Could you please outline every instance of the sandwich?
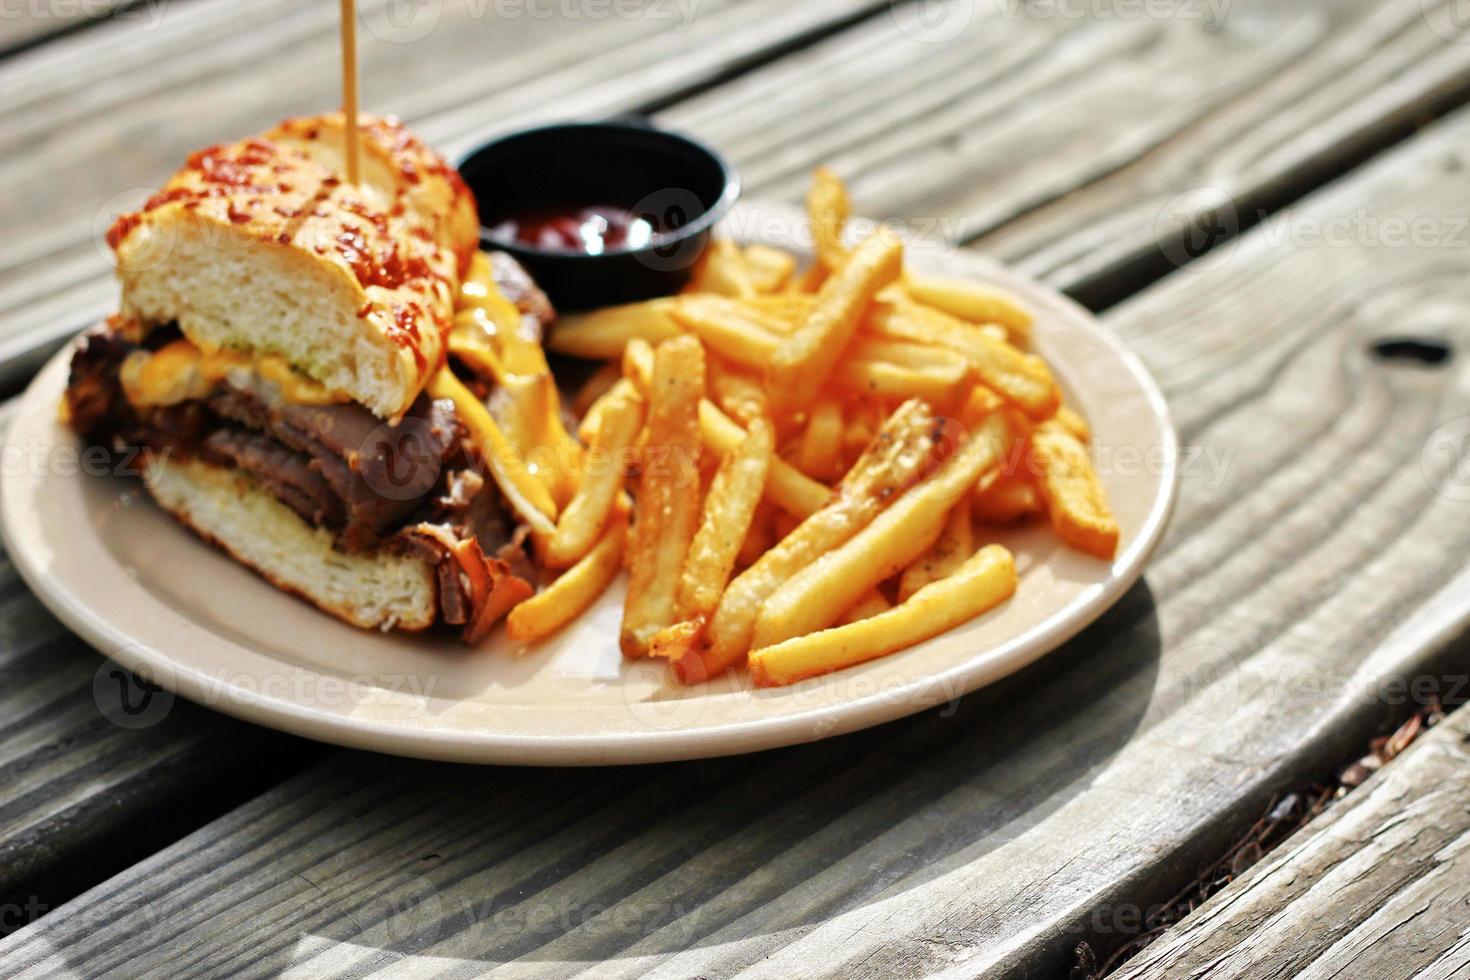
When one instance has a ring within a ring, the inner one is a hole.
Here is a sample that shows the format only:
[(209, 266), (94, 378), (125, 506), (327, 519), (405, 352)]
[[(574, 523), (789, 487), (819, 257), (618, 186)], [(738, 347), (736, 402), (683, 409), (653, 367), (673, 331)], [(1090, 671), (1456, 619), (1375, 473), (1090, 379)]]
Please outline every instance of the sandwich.
[[(360, 178), (347, 182), (342, 115), (292, 119), (257, 137), (198, 151), (139, 211), (121, 216), (107, 233), (121, 287), (119, 312), (80, 340), (72, 358), (63, 414), (83, 440), (131, 458), (156, 504), (271, 582), (357, 627), (417, 631), (445, 623), (474, 641), (537, 586), (537, 570), (525, 547), (527, 533), (555, 520), (555, 500), (525, 459), (533, 441), (565, 435), (539, 340), (553, 314), (547, 299), (512, 258), (479, 253), (476, 203), (454, 169), (394, 119), (361, 117)], [(518, 419), (519, 442), (501, 424), (527, 401), (498, 391), (508, 377), (469, 369), (450, 349), (482, 354), (477, 363), (518, 364), (517, 392), (539, 385), (541, 420)]]

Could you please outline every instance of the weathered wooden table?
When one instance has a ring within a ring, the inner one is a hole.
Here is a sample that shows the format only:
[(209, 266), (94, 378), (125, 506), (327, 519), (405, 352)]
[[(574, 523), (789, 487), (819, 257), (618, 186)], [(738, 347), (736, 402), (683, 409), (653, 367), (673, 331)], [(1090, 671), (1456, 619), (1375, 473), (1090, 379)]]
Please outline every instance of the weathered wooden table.
[[(1470, 573), (1470, 108), (1470, 12), (1457, 0), (1014, 0), (893, 3), (864, 0), (364, 0), (361, 36), (365, 104), (401, 114), (442, 147), (537, 119), (640, 111), (715, 140), (744, 168), (748, 195), (794, 200), (817, 162), (846, 174), (862, 212), (904, 218), (1013, 263), (1098, 309), (1165, 387), (1186, 448), (1173, 528), (1142, 584), (1077, 640), (1018, 676), (945, 708), (857, 735), (749, 757), (642, 768), (568, 771), (454, 767), (350, 753), (257, 729), (180, 701), (140, 717), (123, 709), (114, 670), (49, 617), (5, 565), (0, 577), (0, 899), (0, 975), (335, 975), (1066, 976), (1083, 941), (1099, 963), (1152, 927), (1157, 909), (1208, 867), (1283, 793), (1328, 777), (1399, 716), (1467, 690)], [(301, 0), (0, 3), (0, 383), (13, 395), (47, 352), (114, 302), (99, 225), (168, 174), (190, 149), (336, 102), (336, 4)], [(1466, 720), (1457, 715), (1122, 969), (1127, 976), (1470, 976)], [(1450, 346), (1446, 360), (1385, 357), (1374, 346), (1402, 337)]]

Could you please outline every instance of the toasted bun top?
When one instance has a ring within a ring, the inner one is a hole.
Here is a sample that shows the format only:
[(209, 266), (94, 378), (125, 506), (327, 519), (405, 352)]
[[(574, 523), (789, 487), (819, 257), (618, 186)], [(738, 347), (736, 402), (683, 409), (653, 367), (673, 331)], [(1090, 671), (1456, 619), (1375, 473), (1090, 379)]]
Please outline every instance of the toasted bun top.
[(123, 313), (151, 325), (175, 320), (188, 338), (203, 347), (223, 347), (282, 355), (299, 371), (361, 402), (385, 418), (402, 414), (443, 359), (455, 295), (479, 239), (475, 203), (455, 170), (394, 119), (363, 116), (360, 121), (360, 182), (351, 185), (345, 180), (344, 117), (337, 113), (286, 121), (261, 136), (198, 151), (139, 212), (120, 216), (106, 238), (117, 254)]

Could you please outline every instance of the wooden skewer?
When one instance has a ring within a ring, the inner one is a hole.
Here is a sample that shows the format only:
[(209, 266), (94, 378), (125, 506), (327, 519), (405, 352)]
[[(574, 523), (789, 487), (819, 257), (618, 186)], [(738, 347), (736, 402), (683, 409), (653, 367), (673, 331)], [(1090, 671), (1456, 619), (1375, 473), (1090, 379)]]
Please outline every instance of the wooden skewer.
[(347, 176), (348, 181), (355, 184), (359, 179), (358, 112), (358, 78), (355, 30), (355, 0), (340, 0), (343, 85), (343, 105), (345, 121), (345, 152)]

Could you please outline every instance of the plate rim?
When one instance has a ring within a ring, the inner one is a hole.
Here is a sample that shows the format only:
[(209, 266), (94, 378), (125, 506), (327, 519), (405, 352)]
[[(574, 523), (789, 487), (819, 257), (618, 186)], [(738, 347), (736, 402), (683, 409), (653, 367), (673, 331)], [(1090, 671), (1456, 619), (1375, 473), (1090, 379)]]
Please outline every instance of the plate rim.
[[(13, 564), (31, 591), (65, 625), (105, 657), (148, 677), (176, 695), (246, 721), (341, 746), (435, 760), (489, 764), (584, 765), (650, 763), (733, 755), (814, 741), (871, 727), (940, 705), (1008, 676), (1058, 648), (1114, 605), (1141, 577), (1167, 526), (1178, 495), (1178, 436), (1164, 395), (1140, 359), (1092, 313), (1056, 289), (978, 253), (961, 253), (970, 266), (993, 268), (1007, 284), (1022, 282), (1082, 324), (1122, 363), (1160, 428), (1165, 465), (1146, 519), (1095, 591), (1076, 598), (1029, 629), (956, 664), (894, 688), (821, 704), (780, 716), (738, 720), (705, 727), (569, 734), (510, 732), (502, 730), (412, 726), (351, 714), (242, 688), (237, 682), (213, 686), (201, 671), (168, 655), (144, 637), (116, 627), (90, 608), (75, 589), (48, 576), (14, 527), (17, 483), (26, 477), (7, 467), (0, 478), (0, 534)], [(17, 429), (39, 409), (47, 409), (75, 342), (69, 342), (31, 379), (6, 430), (7, 445), (14, 445)], [(199, 624), (159, 601), (162, 612), (195, 627)], [(211, 632), (211, 636), (235, 649), (245, 648), (237, 640)], [(325, 677), (308, 666), (289, 664), (287, 668)], [(775, 215), (786, 209), (777, 206), (762, 209)]]

